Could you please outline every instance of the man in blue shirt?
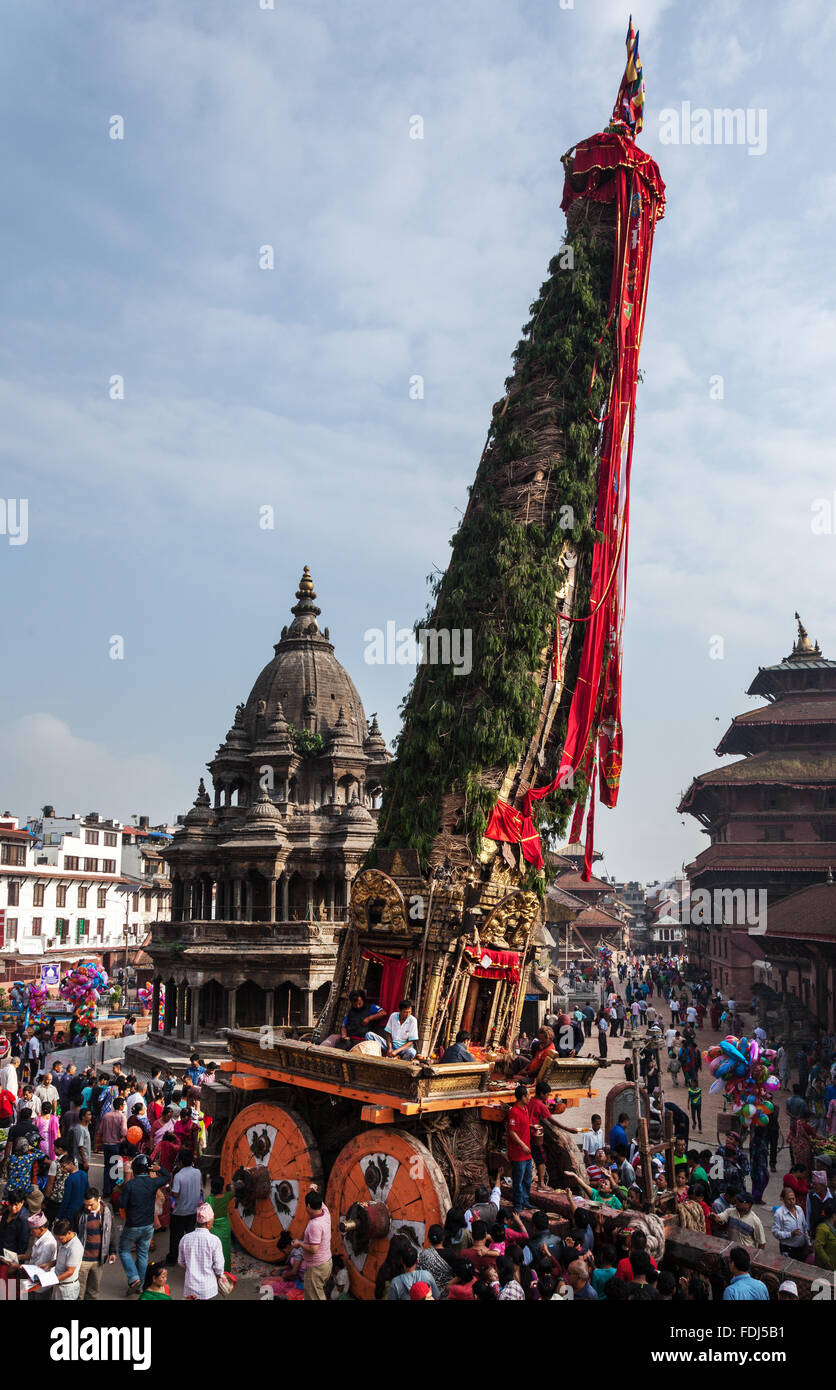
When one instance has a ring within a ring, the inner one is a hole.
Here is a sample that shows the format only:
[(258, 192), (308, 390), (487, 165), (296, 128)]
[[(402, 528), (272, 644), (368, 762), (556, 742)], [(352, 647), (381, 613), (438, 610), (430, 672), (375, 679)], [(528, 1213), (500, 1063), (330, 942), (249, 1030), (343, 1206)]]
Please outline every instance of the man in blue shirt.
[(731, 1282), (723, 1292), (723, 1301), (769, 1301), (769, 1293), (765, 1283), (752, 1277), (749, 1272), (751, 1264), (750, 1256), (747, 1250), (739, 1246), (734, 1246), (730, 1252), (729, 1259), (732, 1275)]
[(205, 1068), (197, 1054), (191, 1054), (189, 1066), (185, 1070), (184, 1074), (193, 1087), (199, 1087), (205, 1074)]
[(629, 1153), (629, 1145), (627, 1135), (624, 1126), (629, 1123), (629, 1116), (626, 1112), (622, 1112), (618, 1117), (617, 1123), (611, 1127), (609, 1134), (609, 1147), (612, 1153), (618, 1145), (623, 1145)]
[(469, 1032), (462, 1030), (457, 1033), (455, 1042), (448, 1047), (440, 1060), (444, 1064), (463, 1063), (472, 1062), (476, 1060), (466, 1047), (471, 1037)]
[(57, 1213), (57, 1219), (67, 1219), (74, 1227), (75, 1221), (83, 1206), (89, 1183), (87, 1171), (79, 1169), (76, 1162), (67, 1154), (61, 1161), (60, 1165), (66, 1176), (62, 1200)]

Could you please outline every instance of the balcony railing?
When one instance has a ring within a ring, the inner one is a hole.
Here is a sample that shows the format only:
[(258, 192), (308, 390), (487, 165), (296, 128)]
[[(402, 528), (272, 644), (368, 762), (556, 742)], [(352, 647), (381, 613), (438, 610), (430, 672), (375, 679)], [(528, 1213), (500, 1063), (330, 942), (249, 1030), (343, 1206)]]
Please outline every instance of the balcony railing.
[(221, 920), (203, 921), (156, 921), (151, 924), (152, 944), (177, 941), (186, 945), (238, 940), (243, 946), (256, 943), (290, 944), (299, 946), (309, 944), (332, 944), (340, 922), (282, 921), (260, 922)]

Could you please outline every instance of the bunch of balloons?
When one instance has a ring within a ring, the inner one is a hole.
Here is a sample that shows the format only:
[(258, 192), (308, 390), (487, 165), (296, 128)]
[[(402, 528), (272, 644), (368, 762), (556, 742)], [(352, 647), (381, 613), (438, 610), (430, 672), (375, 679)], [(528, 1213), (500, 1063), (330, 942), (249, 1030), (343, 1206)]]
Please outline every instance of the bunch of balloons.
[(9, 993), (11, 1008), (18, 1013), (20, 1022), (24, 1027), (31, 1026), (36, 1026), (42, 1021), (41, 1014), (47, 999), (47, 990), (40, 982), (23, 983), (19, 982), (11, 985)]
[(108, 988), (108, 977), (99, 962), (93, 960), (80, 963), (64, 975), (59, 986), (59, 994), (74, 1006), (74, 1015), (79, 1027), (89, 1034), (93, 1031), (97, 1014), (97, 1003), (101, 993)]
[(710, 1091), (713, 1095), (722, 1089), (731, 1102), (733, 1110), (748, 1129), (754, 1124), (766, 1127), (775, 1108), (769, 1096), (779, 1088), (779, 1078), (772, 1074), (772, 1064), (776, 1056), (775, 1050), (762, 1048), (757, 1040), (744, 1037), (729, 1036), (706, 1050), (703, 1056), (714, 1078)]

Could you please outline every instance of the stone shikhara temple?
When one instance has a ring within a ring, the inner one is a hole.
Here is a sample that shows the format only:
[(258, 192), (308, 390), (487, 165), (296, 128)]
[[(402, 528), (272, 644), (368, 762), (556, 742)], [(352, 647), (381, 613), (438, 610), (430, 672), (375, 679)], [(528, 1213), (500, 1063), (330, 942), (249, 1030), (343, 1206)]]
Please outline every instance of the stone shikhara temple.
[(327, 627), (320, 631), (313, 581), (305, 566), (292, 618), (209, 765), (214, 796), (200, 783), (198, 795), (168, 851), (172, 889), (171, 921), (157, 924), (148, 951), (154, 963), (155, 1021), (161, 983), (165, 986), (164, 1040), (175, 1048), (213, 1041), (222, 1027), (312, 1025), (326, 999), (336, 964), (335, 935), (345, 916), (350, 886), (373, 840), (388, 753), (375, 716), (368, 724), (356, 687), (335, 656)]

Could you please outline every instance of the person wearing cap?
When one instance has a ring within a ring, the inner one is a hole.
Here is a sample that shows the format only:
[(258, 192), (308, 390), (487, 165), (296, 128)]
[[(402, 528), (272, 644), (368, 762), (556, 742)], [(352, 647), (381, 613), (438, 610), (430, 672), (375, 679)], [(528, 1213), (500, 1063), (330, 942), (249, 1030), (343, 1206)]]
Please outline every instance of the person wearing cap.
[(154, 1215), (157, 1191), (171, 1181), (170, 1172), (156, 1164), (149, 1165), (146, 1155), (137, 1155), (132, 1162), (132, 1178), (113, 1191), (112, 1202), (124, 1210), (125, 1222), (120, 1238), (118, 1251), (128, 1282), (128, 1293), (141, 1293), (148, 1260), (148, 1253), (154, 1230)]
[(724, 1211), (714, 1214), (713, 1220), (715, 1224), (728, 1228), (729, 1235), (739, 1242), (737, 1248), (743, 1247), (752, 1251), (762, 1251), (765, 1247), (766, 1239), (763, 1226), (758, 1216), (752, 1211), (750, 1195), (744, 1190), (735, 1192), (732, 1206)]
[(185, 1270), (184, 1296), (187, 1301), (203, 1301), (215, 1298), (218, 1293), (218, 1280), (224, 1271), (223, 1250), (221, 1240), (212, 1234), (211, 1227), (214, 1220), (214, 1213), (209, 1203), (200, 1203), (196, 1213), (196, 1227), (181, 1238), (176, 1262)]
[(805, 1211), (809, 1233), (813, 1236), (823, 1217), (823, 1208), (828, 1196), (827, 1174), (825, 1170), (819, 1169), (812, 1172), (810, 1179), (810, 1188), (807, 1198)]
[(429, 1284), (420, 1280), (411, 1286), (409, 1293), (409, 1297), (410, 1301), (434, 1301), (434, 1296), (431, 1288)]
[(778, 1292), (778, 1301), (798, 1301), (798, 1291), (797, 1284), (792, 1280), (785, 1280), (779, 1285)]
[[(56, 1238), (49, 1229), (45, 1215), (38, 1213), (28, 1217), (28, 1225), (34, 1241), (26, 1263), (43, 1270), (51, 1270), (57, 1259), (58, 1246)], [(34, 1282), (27, 1295), (29, 1300), (46, 1301), (51, 1299), (51, 1289), (42, 1289)]]

